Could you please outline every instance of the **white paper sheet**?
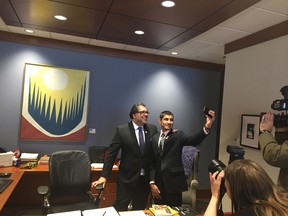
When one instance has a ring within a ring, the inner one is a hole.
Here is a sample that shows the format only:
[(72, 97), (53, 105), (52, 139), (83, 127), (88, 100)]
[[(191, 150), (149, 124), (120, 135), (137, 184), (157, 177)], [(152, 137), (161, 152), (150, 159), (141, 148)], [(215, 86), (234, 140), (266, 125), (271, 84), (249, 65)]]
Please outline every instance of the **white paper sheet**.
[[(104, 163), (92, 163), (91, 166), (93, 168), (103, 168)], [(113, 165), (113, 168), (117, 168), (118, 166), (117, 165)]]
[(81, 216), (81, 211), (79, 210), (75, 211), (71, 211), (67, 212), (59, 213), (48, 214), (47, 216)]
[(127, 211), (123, 212), (119, 212), (120, 216), (146, 216), (144, 212), (142, 211)]
[(37, 153), (22, 153), (20, 158), (23, 159), (37, 159), (39, 154)]
[(107, 207), (105, 208), (101, 208), (88, 210), (82, 211), (83, 216), (119, 216), (118, 212), (116, 211), (114, 207)]

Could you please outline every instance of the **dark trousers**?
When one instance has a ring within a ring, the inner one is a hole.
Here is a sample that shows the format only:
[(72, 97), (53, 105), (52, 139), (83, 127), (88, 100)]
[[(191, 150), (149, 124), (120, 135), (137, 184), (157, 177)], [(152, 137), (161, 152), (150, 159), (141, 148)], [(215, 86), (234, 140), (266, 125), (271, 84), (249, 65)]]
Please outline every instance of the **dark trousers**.
[(159, 175), (157, 176), (156, 174), (156, 177), (155, 182), (160, 191), (161, 199), (154, 199), (154, 203), (160, 205), (169, 205), (170, 207), (177, 206), (181, 206), (182, 204), (182, 192), (168, 193), (165, 187), (161, 176)]
[(129, 203), (132, 201), (132, 210), (141, 210), (145, 209), (147, 204), (148, 198), (150, 192), (149, 179), (148, 179), (143, 176), (144, 177), (140, 177), (136, 187), (131, 188), (131, 186), (126, 184), (118, 183), (117, 185), (117, 189), (116, 200), (113, 206), (118, 211), (127, 211)]

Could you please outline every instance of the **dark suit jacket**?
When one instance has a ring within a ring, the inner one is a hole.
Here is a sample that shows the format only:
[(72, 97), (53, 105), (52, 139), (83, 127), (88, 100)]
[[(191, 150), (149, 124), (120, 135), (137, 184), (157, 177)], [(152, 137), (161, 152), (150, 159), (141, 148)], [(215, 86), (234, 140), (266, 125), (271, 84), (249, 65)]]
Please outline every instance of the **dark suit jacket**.
[(147, 177), (149, 178), (152, 150), (150, 141), (152, 136), (158, 132), (157, 127), (154, 125), (148, 124), (144, 125), (145, 141), (145, 145), (144, 154), (141, 153), (135, 133), (135, 131), (132, 122), (127, 123), (129, 124), (122, 125), (117, 127), (116, 132), (112, 140), (112, 142), (108, 150), (108, 154), (105, 160), (103, 169), (102, 176), (108, 178), (111, 172), (114, 163), (120, 149), (121, 149), (121, 153), (120, 164), (118, 174), (118, 182), (125, 184), (131, 187), (135, 187), (139, 179), (140, 175), (141, 168), (143, 168)]
[(167, 135), (165, 141), (163, 154), (160, 153), (158, 146), (158, 141), (160, 134), (160, 132), (153, 136), (151, 141), (154, 155), (153, 162), (153, 168), (151, 171), (150, 180), (157, 182), (157, 178), (162, 178), (163, 182), (168, 193), (174, 193), (188, 190), (186, 178), (182, 162), (182, 146), (196, 146), (200, 144), (207, 135), (202, 130), (193, 136), (186, 135), (183, 131), (179, 130), (171, 130)]

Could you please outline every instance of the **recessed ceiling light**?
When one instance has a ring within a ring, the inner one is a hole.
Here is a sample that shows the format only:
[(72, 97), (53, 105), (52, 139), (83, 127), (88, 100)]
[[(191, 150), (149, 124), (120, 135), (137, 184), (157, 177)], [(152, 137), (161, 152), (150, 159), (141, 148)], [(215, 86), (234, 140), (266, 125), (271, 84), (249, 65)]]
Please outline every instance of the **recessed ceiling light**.
[(140, 35), (143, 35), (144, 33), (145, 32), (141, 30), (137, 30), (133, 33)]
[(164, 1), (160, 4), (164, 7), (174, 7), (175, 6), (175, 2), (174, 1), (167, 0), (165, 1)]
[(34, 33), (34, 31), (30, 29), (25, 29), (25, 32), (30, 33)]
[(178, 55), (178, 52), (171, 52), (172, 55)]
[(60, 15), (55, 15), (54, 17), (59, 20), (66, 20), (68, 19), (64, 16)]

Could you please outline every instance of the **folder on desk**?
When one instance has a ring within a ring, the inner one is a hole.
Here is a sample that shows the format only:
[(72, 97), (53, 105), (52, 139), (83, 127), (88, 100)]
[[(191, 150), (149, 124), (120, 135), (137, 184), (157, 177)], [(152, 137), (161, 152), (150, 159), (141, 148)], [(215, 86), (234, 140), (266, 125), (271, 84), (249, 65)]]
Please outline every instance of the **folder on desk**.
[(0, 153), (0, 167), (12, 166), (13, 162), (13, 158), (14, 154), (11, 150), (10, 152), (2, 153)]

